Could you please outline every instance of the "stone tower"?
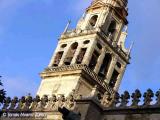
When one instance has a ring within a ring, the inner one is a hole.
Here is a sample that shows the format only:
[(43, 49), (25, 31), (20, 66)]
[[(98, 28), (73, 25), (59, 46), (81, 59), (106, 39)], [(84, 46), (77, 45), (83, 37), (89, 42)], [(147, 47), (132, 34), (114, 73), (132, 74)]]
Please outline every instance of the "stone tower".
[(48, 95), (57, 94), (55, 95), (63, 94), (66, 96), (74, 89), (80, 94), (87, 96), (91, 94), (93, 89), (96, 85), (97, 90), (102, 94), (106, 91), (110, 92), (111, 94), (118, 90), (124, 73), (126, 68), (127, 64), (129, 64), (130, 54), (130, 50), (127, 50), (124, 45), (127, 34), (127, 23), (128, 25), (127, 16), (128, 15), (127, 8), (128, 0), (93, 0), (91, 4), (87, 9), (79, 21), (75, 29), (71, 30), (68, 29), (69, 23), (67, 25), (59, 40), (57, 47), (49, 64), (47, 68), (40, 74), (42, 79), (41, 84), (37, 93), (40, 96), (44, 95)]

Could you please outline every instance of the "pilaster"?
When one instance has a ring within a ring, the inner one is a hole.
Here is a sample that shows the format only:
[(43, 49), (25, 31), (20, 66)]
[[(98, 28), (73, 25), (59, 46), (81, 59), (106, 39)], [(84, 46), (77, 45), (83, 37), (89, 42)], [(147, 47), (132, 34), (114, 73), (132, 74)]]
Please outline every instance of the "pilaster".
[(118, 90), (120, 86), (120, 84), (122, 80), (122, 78), (124, 74), (126, 67), (126, 65), (125, 65), (123, 66), (122, 66), (121, 70), (119, 71), (121, 71), (117, 79), (114, 89), (115, 91), (119, 91)]
[(57, 47), (55, 51), (55, 53), (54, 51), (50, 62), (48, 66), (48, 67), (52, 67), (53, 63), (54, 63), (55, 57), (58, 51), (59, 47)]
[(107, 76), (106, 75), (107, 81), (105, 82), (109, 83), (113, 73), (117, 60), (117, 56), (112, 56), (112, 60), (108, 71)]
[(98, 74), (99, 70), (100, 70), (101, 66), (103, 63), (103, 62), (105, 55), (106, 51), (105, 53), (105, 48), (102, 48), (101, 54), (98, 59), (97, 62), (96, 66), (94, 70), (94, 72)]
[(76, 60), (81, 50), (82, 46), (82, 44), (80, 42), (76, 51), (72, 60), (71, 64), (75, 64), (76, 62)]
[(88, 47), (85, 55), (82, 63), (88, 65), (89, 65), (89, 63), (92, 57), (93, 52), (95, 49), (95, 47), (97, 42), (98, 41), (94, 40), (93, 39), (92, 44), (91, 43), (89, 47)]

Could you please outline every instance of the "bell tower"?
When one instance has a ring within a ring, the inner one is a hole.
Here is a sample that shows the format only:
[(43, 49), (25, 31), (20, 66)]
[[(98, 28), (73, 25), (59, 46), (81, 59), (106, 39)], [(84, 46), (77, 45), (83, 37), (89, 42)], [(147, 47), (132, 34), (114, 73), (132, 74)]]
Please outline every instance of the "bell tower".
[(127, 6), (128, 0), (93, 0), (91, 4), (87, 9), (79, 21), (75, 29), (71, 30), (69, 29), (70, 21), (67, 25), (64, 31), (60, 37), (57, 47), (49, 64), (47, 68), (40, 74), (42, 79), (41, 84), (37, 93), (41, 96), (43, 95), (62, 94), (66, 96), (74, 89), (80, 94), (85, 95), (90, 95), (93, 88), (97, 85), (97, 88), (100, 93), (104, 93), (106, 91), (110, 92), (111, 94), (118, 91), (122, 78), (126, 68), (127, 64), (129, 64), (130, 54), (130, 50), (125, 48), (125, 41), (127, 34), (127, 23), (128, 25), (127, 16), (128, 15)]

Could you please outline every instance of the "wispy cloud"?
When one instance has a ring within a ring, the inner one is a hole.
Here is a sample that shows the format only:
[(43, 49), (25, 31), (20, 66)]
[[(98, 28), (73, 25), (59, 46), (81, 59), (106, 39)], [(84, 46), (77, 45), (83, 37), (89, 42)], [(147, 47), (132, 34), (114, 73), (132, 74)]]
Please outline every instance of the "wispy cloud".
[(38, 86), (36, 82), (28, 78), (20, 76), (17, 77), (15, 76), (11, 77), (7, 77), (5, 78), (4, 76), (3, 80), (4, 88), (7, 92), (7, 96), (11, 96), (12, 97), (16, 96), (20, 97), (29, 94), (27, 93), (32, 93), (33, 96), (35, 94), (37, 89), (38, 89)]

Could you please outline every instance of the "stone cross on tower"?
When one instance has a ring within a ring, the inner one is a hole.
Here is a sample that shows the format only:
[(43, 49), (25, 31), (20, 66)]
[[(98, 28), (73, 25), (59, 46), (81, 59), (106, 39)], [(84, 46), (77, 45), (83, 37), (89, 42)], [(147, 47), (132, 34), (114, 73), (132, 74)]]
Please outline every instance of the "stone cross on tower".
[(86, 10), (84, 14), (78, 23), (75, 29), (71, 30), (68, 29), (68, 23), (67, 27), (60, 37), (57, 47), (50, 62), (48, 66), (41, 74), (42, 81), (37, 94), (41, 96), (45, 94), (48, 95), (57, 94), (64, 94), (66, 97), (73, 89), (80, 94), (89, 96), (96, 85), (98, 91), (103, 94), (106, 90), (107, 92), (112, 93), (117, 92), (120, 85), (121, 80), (125, 70), (130, 58), (129, 51), (124, 45), (127, 34), (127, 30), (125, 29), (128, 23), (127, 18), (128, 13), (126, 7), (127, 9), (127, 0), (94, 0), (91, 4)]

